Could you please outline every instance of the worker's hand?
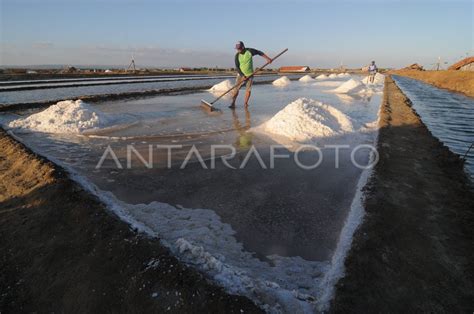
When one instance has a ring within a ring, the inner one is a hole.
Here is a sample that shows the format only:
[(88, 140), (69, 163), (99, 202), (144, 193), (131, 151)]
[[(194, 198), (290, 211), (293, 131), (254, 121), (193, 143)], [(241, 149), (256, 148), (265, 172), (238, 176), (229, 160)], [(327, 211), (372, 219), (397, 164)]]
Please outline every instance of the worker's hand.
[(269, 55), (264, 54), (261, 56), (266, 59), (268, 63), (272, 63), (273, 60), (268, 56)]

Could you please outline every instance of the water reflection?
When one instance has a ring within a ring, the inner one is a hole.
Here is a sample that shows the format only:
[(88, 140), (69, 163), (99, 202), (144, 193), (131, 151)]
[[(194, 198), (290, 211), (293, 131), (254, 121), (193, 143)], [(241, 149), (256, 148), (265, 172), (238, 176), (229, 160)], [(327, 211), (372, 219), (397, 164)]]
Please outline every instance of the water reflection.
[(243, 124), (240, 122), (239, 117), (235, 108), (232, 111), (233, 124), (235, 129), (238, 133), (238, 136), (235, 142), (234, 147), (241, 149), (249, 149), (252, 144), (253, 134), (246, 131), (251, 128), (251, 117), (250, 112), (246, 106), (245, 109), (245, 123)]

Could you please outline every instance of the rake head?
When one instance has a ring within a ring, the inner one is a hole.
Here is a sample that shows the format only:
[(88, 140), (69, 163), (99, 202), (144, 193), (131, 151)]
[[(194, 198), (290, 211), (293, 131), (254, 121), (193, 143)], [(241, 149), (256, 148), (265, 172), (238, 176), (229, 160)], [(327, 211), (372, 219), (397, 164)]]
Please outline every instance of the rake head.
[(219, 112), (220, 110), (212, 105), (212, 104), (204, 100), (201, 100), (201, 108), (209, 112)]

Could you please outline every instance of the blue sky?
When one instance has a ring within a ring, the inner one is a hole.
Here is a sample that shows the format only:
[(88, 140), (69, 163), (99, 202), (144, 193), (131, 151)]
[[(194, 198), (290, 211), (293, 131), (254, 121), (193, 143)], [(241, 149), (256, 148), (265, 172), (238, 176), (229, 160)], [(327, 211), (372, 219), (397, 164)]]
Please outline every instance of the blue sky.
[(341, 62), (351, 67), (359, 67), (375, 59), (380, 66), (399, 67), (416, 61), (430, 67), (440, 55), (443, 60), (451, 63), (467, 53), (473, 55), (474, 11), (474, 1), (375, 1), (275, 1), (265, 0), (177, 1), (107, 0), (90, 1), (70, 0), (55, 1), (47, 0), (1, 0), (1, 65), (56, 64), (73, 64), (78, 65), (97, 64), (126, 66), (133, 53), (138, 66), (232, 66), (235, 41), (242, 40), (248, 46), (260, 49), (271, 55), (287, 47), (290, 51), (275, 65), (298, 64), (316, 67), (337, 67)]

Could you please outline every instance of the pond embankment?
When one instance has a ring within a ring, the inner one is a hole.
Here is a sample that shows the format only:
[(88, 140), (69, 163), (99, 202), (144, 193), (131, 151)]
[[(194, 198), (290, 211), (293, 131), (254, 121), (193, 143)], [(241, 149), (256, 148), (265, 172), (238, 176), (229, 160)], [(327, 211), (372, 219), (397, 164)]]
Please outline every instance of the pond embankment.
[(452, 91), (459, 92), (471, 97), (474, 97), (474, 72), (470, 71), (450, 71), (446, 70), (438, 71), (428, 71), (406, 70), (399, 70), (392, 72), (395, 74), (409, 77), (420, 80), (433, 85), (437, 87), (447, 89)]
[(389, 76), (386, 81), (381, 111), (378, 147), (380, 159), (366, 188), (366, 217), (354, 237), (352, 247), (346, 261), (346, 275), (338, 284), (335, 298), (332, 304), (332, 313), (357, 313), (378, 312), (393, 313), (426, 312), (440, 313), (453, 312), (471, 312), (474, 307), (474, 252), (474, 195), (467, 176), (457, 155), (453, 154), (433, 136), (412, 109), (409, 101)]

